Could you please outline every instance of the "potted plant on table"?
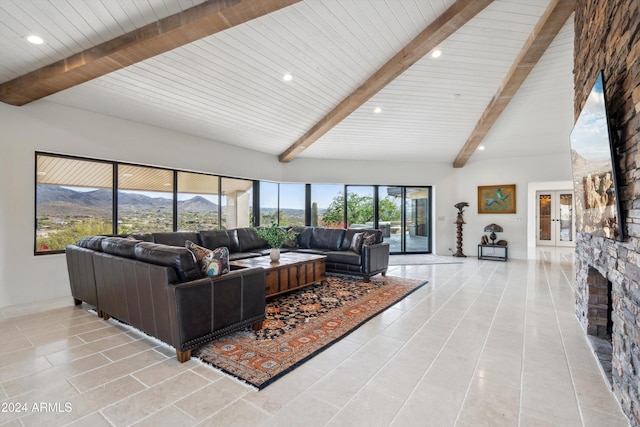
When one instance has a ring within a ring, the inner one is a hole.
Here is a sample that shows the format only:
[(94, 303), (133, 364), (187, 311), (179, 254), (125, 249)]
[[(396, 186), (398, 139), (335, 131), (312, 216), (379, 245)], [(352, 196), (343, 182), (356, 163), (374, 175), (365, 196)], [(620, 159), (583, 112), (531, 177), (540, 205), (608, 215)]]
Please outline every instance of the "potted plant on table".
[(277, 262), (280, 257), (280, 248), (288, 241), (295, 241), (298, 233), (292, 229), (287, 229), (280, 227), (273, 223), (270, 227), (262, 228), (256, 228), (256, 231), (259, 237), (265, 240), (271, 249), (270, 255), (272, 262)]

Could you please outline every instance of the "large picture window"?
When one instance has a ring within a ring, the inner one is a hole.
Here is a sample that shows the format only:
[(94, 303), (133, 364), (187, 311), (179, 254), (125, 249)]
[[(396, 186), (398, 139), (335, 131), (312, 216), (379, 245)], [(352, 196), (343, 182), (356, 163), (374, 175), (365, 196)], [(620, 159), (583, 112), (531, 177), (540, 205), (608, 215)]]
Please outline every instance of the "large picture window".
[(222, 228), (227, 229), (247, 227), (251, 226), (253, 206), (253, 182), (249, 180), (226, 178), (222, 178), (222, 196), (221, 200), (222, 218)]
[(82, 160), (51, 155), (38, 155), (36, 157), (36, 208), (35, 253), (59, 252), (64, 250), (66, 245), (74, 243), (80, 238), (88, 235), (111, 234), (113, 227), (113, 206), (112, 199), (113, 165), (105, 162)]
[(305, 225), (305, 184), (288, 184), (281, 183), (279, 186), (279, 225), (284, 226), (298, 226)]
[(316, 226), (337, 228), (344, 227), (344, 185), (328, 184), (311, 184), (311, 225)]
[(259, 200), (260, 206), (260, 226), (269, 226), (273, 224), (278, 224), (278, 207), (279, 203), (278, 196), (278, 184), (272, 182), (260, 181), (260, 196)]
[(177, 227), (178, 231), (193, 231), (215, 229), (220, 229), (218, 214), (219, 200), (219, 176), (179, 171), (177, 175), (178, 192), (177, 193), (178, 226)]
[(139, 234), (155, 232), (164, 232), (173, 231), (173, 171), (165, 169), (127, 165), (118, 165), (118, 234)]
[(158, 232), (213, 230), (256, 226), (254, 219), (261, 225), (332, 227), (336, 228), (381, 229), (392, 253), (431, 252), (431, 187), (396, 187), (377, 185), (360, 185), (259, 182), (259, 193), (254, 195), (254, 181), (202, 173), (36, 152), (35, 189), (35, 225), (34, 254), (63, 253), (66, 246), (85, 236), (118, 234), (133, 235)]
[(374, 209), (375, 205), (374, 200), (374, 186), (347, 186), (347, 224), (348, 228), (354, 228), (369, 229), (374, 228)]

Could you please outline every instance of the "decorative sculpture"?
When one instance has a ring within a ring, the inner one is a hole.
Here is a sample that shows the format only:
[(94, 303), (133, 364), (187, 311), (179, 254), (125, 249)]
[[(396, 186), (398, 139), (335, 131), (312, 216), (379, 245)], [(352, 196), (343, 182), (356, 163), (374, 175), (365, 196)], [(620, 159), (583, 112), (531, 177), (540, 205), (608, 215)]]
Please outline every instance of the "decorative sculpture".
[(457, 252), (452, 256), (459, 257), (467, 257), (463, 254), (462, 245), (463, 240), (462, 233), (462, 226), (465, 222), (463, 216), (464, 208), (470, 205), (466, 202), (460, 202), (454, 205), (458, 210), (457, 218), (455, 222), (457, 229)]

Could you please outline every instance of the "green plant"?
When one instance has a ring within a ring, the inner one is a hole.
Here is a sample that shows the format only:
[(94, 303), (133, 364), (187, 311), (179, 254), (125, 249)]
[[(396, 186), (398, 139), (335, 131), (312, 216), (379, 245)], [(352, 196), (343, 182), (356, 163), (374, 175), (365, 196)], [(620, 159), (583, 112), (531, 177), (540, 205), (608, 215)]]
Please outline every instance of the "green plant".
[(275, 224), (273, 224), (269, 227), (265, 228), (257, 228), (255, 229), (259, 237), (267, 241), (268, 245), (272, 248), (280, 248), (289, 240), (295, 240), (298, 234), (299, 233), (291, 229), (286, 229), (282, 228)]

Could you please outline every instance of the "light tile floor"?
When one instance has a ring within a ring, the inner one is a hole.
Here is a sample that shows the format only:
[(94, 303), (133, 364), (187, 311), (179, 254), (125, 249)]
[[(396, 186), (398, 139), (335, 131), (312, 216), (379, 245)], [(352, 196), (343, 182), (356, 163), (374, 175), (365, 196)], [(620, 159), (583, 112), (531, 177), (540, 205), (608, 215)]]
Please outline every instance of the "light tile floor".
[(629, 425), (604, 381), (585, 336), (574, 315), (573, 260), (572, 251), (539, 250), (539, 260), (499, 262), (465, 258), (462, 264), (393, 266), (387, 274), (427, 279), (429, 284), (392, 307), (310, 361), (259, 392), (195, 360), (178, 364), (173, 349), (113, 322), (105, 322), (81, 307), (73, 307), (70, 298), (0, 309), (0, 393), (2, 425), (153, 426), (260, 426), (624, 426)]

